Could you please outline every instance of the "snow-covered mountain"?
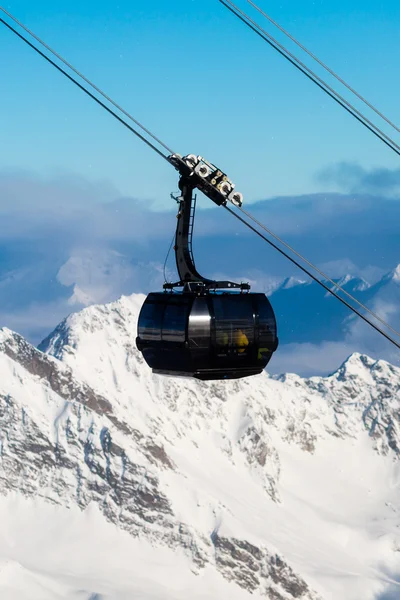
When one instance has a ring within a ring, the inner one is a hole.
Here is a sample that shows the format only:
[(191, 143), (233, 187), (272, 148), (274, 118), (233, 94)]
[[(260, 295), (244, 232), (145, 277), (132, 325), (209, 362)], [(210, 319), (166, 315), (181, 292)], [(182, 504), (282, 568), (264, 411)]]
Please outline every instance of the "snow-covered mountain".
[(135, 346), (137, 316), (143, 297), (134, 295), (107, 305), (92, 306), (70, 316), (36, 349), (18, 334), (2, 328), (0, 336), (0, 598), (21, 600), (71, 598), (79, 600), (211, 598), (294, 600), (373, 600), (400, 597), (400, 500), (399, 496), (400, 414), (400, 368), (354, 353), (333, 376), (303, 379), (296, 375), (273, 377), (265, 374), (239, 381), (205, 382), (153, 376)]

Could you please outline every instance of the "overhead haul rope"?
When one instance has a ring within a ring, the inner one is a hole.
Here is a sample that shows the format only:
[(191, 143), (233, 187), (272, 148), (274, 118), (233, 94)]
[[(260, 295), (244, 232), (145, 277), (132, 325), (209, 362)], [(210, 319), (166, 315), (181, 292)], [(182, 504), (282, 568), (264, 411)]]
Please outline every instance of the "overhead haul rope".
[(300, 48), (312, 58), (338, 81), (343, 85), (365, 104), (397, 131), (400, 132), (400, 128), (395, 124), (381, 112), (364, 97), (360, 94), (336, 73), (331, 69), (314, 54), (303, 45), (278, 23), (251, 0), (246, 1), (251, 5), (264, 17), (282, 32)]
[[(0, 22), (15, 34), (37, 53), (64, 75), (98, 104), (144, 142), (164, 159), (170, 162), (168, 156), (164, 154), (153, 144), (140, 133), (128, 124), (112, 110), (51, 59), (42, 52), (33, 44), (4, 20), (0, 17)], [(336, 298), (394, 345), (400, 349), (400, 345), (392, 338), (325, 284), (293, 258), (275, 244), (238, 214), (225, 205), (224, 208), (242, 222), (250, 229), (284, 256)], [(244, 214), (259, 226), (272, 235), (311, 267), (324, 276), (323, 272), (318, 269), (288, 245), (255, 219), (252, 215), (243, 209), (241, 209)], [(338, 284), (332, 280), (328, 279), (335, 287), (341, 291), (380, 321), (387, 327), (393, 331), (399, 336), (400, 334), (392, 328), (383, 320), (358, 301)], [(169, 150), (167, 146), (157, 138), (137, 121), (122, 109), (121, 110), (127, 115), (147, 133), (165, 148)], [(95, 89), (98, 90), (89, 80), (85, 78), (74, 68), (70, 67), (75, 73), (81, 77)], [(48, 49), (49, 47), (34, 36), (42, 44)], [(111, 103), (118, 108), (120, 107), (110, 99)], [(0, 9), (7, 14), (10, 14), (1, 7)], [(55, 56), (59, 56), (54, 51), (50, 50)], [(107, 100), (108, 97), (100, 91), (100, 92)], [(69, 66), (67, 62), (62, 59), (65, 64)], [(17, 24), (19, 22), (12, 17)], [(23, 28), (29, 33), (29, 29)], [(218, 0), (223, 3), (223, 0)]]
[(400, 146), (373, 123), (342, 96), (338, 93), (315, 73), (281, 44), (245, 13), (241, 10), (230, 0), (217, 0), (223, 5), (234, 15), (272, 47), (316, 85), (341, 106), (358, 121), (398, 155), (400, 156)]
[[(291, 257), (283, 250), (254, 227), (238, 214), (227, 206), (224, 204), (224, 208), (270, 245), (286, 258), (290, 261), (328, 292), (337, 298), (342, 303), (353, 312), (382, 335), (399, 349), (400, 349), (400, 344), (356, 309), (319, 279), (297, 261)], [(341, 290), (344, 291), (339, 284), (337, 287)], [(383, 321), (382, 322), (387, 326), (389, 325)], [(301, 256), (297, 252), (296, 255)]]

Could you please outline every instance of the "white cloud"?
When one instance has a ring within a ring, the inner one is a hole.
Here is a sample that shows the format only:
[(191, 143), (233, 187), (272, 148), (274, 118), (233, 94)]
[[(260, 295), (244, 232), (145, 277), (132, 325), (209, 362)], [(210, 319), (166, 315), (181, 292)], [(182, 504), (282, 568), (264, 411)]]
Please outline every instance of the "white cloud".
[(62, 266), (59, 270), (57, 276), (58, 281), (64, 286), (69, 286), (73, 288), (73, 294), (69, 300), (69, 304), (76, 304), (87, 305), (95, 303), (104, 303), (116, 299), (122, 295), (128, 295), (134, 291), (146, 292), (152, 289), (161, 289), (163, 282), (163, 269), (159, 263), (133, 263), (129, 258), (118, 252), (107, 249), (80, 249), (74, 251), (69, 259)]
[(358, 266), (354, 264), (355, 263), (348, 258), (338, 259), (328, 261), (317, 265), (317, 266), (331, 278), (340, 278), (348, 274), (353, 275), (359, 275), (360, 270)]
[(267, 370), (272, 373), (278, 374), (292, 372), (297, 374), (306, 376), (317, 375), (325, 375), (333, 371), (343, 363), (346, 358), (356, 350), (356, 347), (344, 342), (323, 342), (320, 344), (312, 344), (308, 343), (300, 344), (288, 344), (280, 346), (272, 358)]
[(333, 184), (338, 188), (346, 192), (372, 194), (380, 194), (387, 197), (399, 198), (400, 194), (400, 169), (376, 168), (370, 169), (366, 169), (356, 163), (342, 162), (335, 165), (330, 166), (320, 171), (317, 175), (317, 180), (324, 184)]
[(124, 199), (117, 190), (105, 182), (89, 182), (77, 177), (44, 180), (27, 173), (5, 173), (0, 171), (0, 215), (3, 225), (0, 231), (0, 240), (25, 239), (58, 241), (69, 244), (80, 242), (84, 239), (98, 241), (144, 239), (155, 237), (165, 229), (165, 224), (169, 216), (172, 224), (174, 217), (173, 212), (164, 214), (152, 212), (152, 205), (134, 198)]
[(131, 283), (135, 276), (136, 268), (129, 264), (129, 260), (118, 252), (98, 248), (100, 249), (84, 249), (73, 252), (67, 262), (62, 265), (57, 275), (58, 281), (65, 286), (74, 286), (73, 302), (88, 305), (92, 303), (99, 303), (108, 301), (111, 296), (122, 294), (127, 282)]

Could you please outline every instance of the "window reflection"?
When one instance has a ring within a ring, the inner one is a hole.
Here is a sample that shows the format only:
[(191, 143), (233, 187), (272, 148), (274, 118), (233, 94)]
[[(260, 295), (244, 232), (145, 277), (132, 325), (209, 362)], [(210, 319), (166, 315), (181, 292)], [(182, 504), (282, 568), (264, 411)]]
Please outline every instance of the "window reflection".
[(233, 350), (239, 354), (245, 355), (250, 345), (254, 344), (254, 317), (251, 297), (241, 296), (230, 296), (215, 296), (213, 300), (214, 307), (215, 319), (216, 343), (221, 351), (226, 351)]
[(163, 304), (150, 303), (146, 302), (143, 306), (141, 311), (138, 331), (139, 335), (143, 340), (156, 341), (161, 341), (161, 326), (164, 309)]
[(170, 304), (165, 309), (163, 322), (162, 337), (163, 341), (181, 342), (185, 342), (185, 336), (186, 324), (188, 309), (187, 305)]

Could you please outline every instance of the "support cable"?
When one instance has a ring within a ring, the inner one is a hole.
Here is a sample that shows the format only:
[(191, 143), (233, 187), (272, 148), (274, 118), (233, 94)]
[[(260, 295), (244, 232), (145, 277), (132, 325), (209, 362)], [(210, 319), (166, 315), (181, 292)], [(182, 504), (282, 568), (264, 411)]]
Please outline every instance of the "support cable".
[(384, 331), (376, 325), (339, 295), (320, 280), (307, 269), (264, 235), (237, 213), (224, 204), (225, 209), (260, 237), (281, 254), (327, 291), (358, 316), (399, 349), (400, 349), (400, 344)]
[(395, 124), (381, 112), (364, 97), (360, 94), (336, 73), (331, 69), (314, 54), (303, 45), (278, 23), (251, 0), (247, 0), (249, 4), (253, 6), (256, 10), (282, 32), (300, 48), (321, 66), (364, 103), (398, 132), (400, 133), (400, 128)]
[[(0, 10), (5, 14), (15, 23), (31, 36), (42, 46), (90, 86), (98, 93), (139, 127), (156, 142), (171, 154), (175, 154), (173, 150), (167, 146), (164, 142), (157, 137), (110, 97), (105, 93), (84, 75), (80, 72), (70, 63), (59, 54), (9, 12), (4, 8), (0, 6)], [(8, 26), (6, 22), (0, 19), (0, 21), (19, 35), (15, 30)]]
[(350, 103), (310, 69), (269, 34), (245, 13), (238, 8), (231, 0), (217, 0), (223, 5), (240, 20), (251, 29), (301, 72), (309, 79), (349, 113), (398, 155), (400, 156), (400, 146), (367, 118)]
[(246, 215), (246, 217), (252, 221), (290, 251), (301, 260), (314, 270), (322, 277), (359, 306), (367, 312), (378, 321), (382, 323), (386, 327), (391, 330), (394, 334), (400, 337), (400, 332), (399, 332), (391, 326), (383, 319), (373, 311), (354, 297), (352, 294), (347, 291), (339, 284), (332, 279), (325, 273), (303, 256), (287, 243), (259, 221), (250, 213), (239, 206), (237, 210)]
[(163, 269), (164, 283), (170, 283), (168, 282), (167, 282), (166, 271), (167, 264), (168, 260), (173, 244), (175, 240), (175, 232), (172, 238), (170, 245), (166, 255), (163, 267)]

